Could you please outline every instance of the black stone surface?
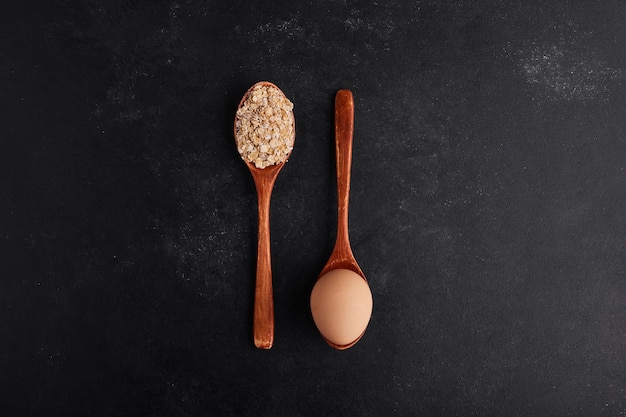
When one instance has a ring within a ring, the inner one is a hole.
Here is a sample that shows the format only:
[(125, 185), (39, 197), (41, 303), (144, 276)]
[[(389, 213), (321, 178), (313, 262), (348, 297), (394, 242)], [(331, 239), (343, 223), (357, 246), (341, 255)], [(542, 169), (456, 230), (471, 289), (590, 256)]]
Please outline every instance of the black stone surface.
[[(4, 4), (0, 24), (0, 411), (10, 416), (626, 416), (626, 48), (626, 4), (620, 1), (453, 1), (194, 1), (91, 0)], [(278, 179), (272, 201), (272, 241), (276, 319), (276, 345), (269, 352), (255, 349), (250, 335), (256, 242), (256, 199), (252, 180), (235, 148), (231, 130), (235, 108), (245, 90), (260, 79), (275, 82), (295, 104), (297, 135), (294, 153)], [(320, 338), (310, 316), (307, 297), (334, 241), (336, 214), (332, 121), (334, 93), (341, 88), (352, 89), (356, 102), (350, 226), (353, 250), (371, 284), (375, 310), (365, 338), (347, 352), (332, 351)]]

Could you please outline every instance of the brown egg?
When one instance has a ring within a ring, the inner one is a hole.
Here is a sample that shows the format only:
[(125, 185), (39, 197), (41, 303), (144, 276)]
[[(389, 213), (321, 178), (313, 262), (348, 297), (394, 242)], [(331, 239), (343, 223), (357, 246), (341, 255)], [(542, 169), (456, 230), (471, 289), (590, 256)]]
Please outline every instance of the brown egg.
[(371, 291), (366, 281), (359, 274), (347, 269), (336, 269), (328, 272), (318, 279), (312, 291), (310, 302), (311, 310), (315, 324), (324, 338), (332, 344), (339, 346), (349, 345), (360, 338), (364, 332), (370, 320), (373, 304)]

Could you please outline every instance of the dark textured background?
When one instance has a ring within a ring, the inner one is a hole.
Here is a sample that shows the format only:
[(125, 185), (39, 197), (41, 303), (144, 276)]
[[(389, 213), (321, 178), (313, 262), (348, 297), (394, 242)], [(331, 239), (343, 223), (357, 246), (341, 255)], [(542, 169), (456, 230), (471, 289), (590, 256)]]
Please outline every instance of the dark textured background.
[[(379, 1), (101, 1), (59, 1), (3, 6), (0, 27), (0, 411), (11, 416), (626, 416), (626, 4), (621, 1)], [(294, 153), (279, 177), (272, 200), (272, 241), (276, 311), (276, 341), (272, 351), (256, 351), (250, 338), (256, 242), (256, 200), (252, 179), (236, 151), (231, 131), (235, 108), (245, 90), (260, 79), (275, 82), (295, 104), (297, 135)], [(331, 249), (336, 224), (332, 112), (333, 96), (340, 87), (352, 89), (356, 103), (350, 226), (353, 250), (369, 280), (376, 305), (365, 337), (349, 351), (335, 352), (322, 341), (310, 317), (307, 297)]]

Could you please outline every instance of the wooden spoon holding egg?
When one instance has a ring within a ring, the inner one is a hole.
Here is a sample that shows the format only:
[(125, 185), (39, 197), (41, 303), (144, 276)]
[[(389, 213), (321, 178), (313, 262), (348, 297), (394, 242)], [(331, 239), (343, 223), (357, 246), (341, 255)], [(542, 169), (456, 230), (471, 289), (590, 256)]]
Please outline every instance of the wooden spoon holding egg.
[(348, 212), (354, 117), (354, 100), (350, 90), (339, 90), (335, 97), (335, 142), (338, 197), (338, 222), (336, 242), (330, 257), (320, 274), (311, 293), (310, 304), (313, 319), (324, 340), (332, 347), (339, 350), (347, 349), (357, 343), (364, 334), (370, 319), (373, 306), (372, 295), (366, 279), (351, 250), (348, 227)]

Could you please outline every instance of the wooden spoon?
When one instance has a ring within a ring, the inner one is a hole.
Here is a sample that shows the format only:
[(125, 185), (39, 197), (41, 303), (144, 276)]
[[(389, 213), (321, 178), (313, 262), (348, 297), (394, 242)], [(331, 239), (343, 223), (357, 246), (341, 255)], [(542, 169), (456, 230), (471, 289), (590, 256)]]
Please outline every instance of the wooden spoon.
[(334, 248), (329, 259), (320, 273), (320, 277), (331, 270), (340, 268), (352, 270), (366, 279), (352, 252), (349, 239), (348, 216), (352, 150), (354, 118), (354, 103), (352, 94), (350, 90), (338, 90), (335, 99), (335, 142), (338, 208), (338, 217), (337, 234)]
[[(272, 192), (277, 176), (287, 161), (286, 157), (282, 162), (262, 168), (257, 168), (254, 164), (244, 160), (254, 179), (258, 200), (258, 230), (256, 280), (254, 298), (253, 327), (254, 344), (259, 349), (269, 349), (273, 346), (274, 332), (274, 309), (272, 279), (270, 233), (270, 202)], [(259, 85), (274, 87), (280, 91), (277, 86), (270, 82), (262, 81), (252, 86), (244, 95), (239, 104), (238, 108), (242, 107), (248, 96), (255, 87)], [(295, 117), (293, 129), (295, 136)], [(235, 125), (235, 135), (237, 130)]]
[[(349, 239), (348, 214), (352, 150), (354, 119), (354, 100), (350, 90), (338, 90), (335, 99), (335, 140), (338, 206), (338, 220), (336, 241), (329, 259), (318, 276), (318, 280), (331, 271), (341, 269), (352, 271), (360, 276), (367, 284), (367, 280), (353, 254)], [(356, 344), (364, 334), (364, 330), (353, 342), (339, 345), (329, 340), (322, 335), (327, 343), (335, 349), (344, 350)]]

